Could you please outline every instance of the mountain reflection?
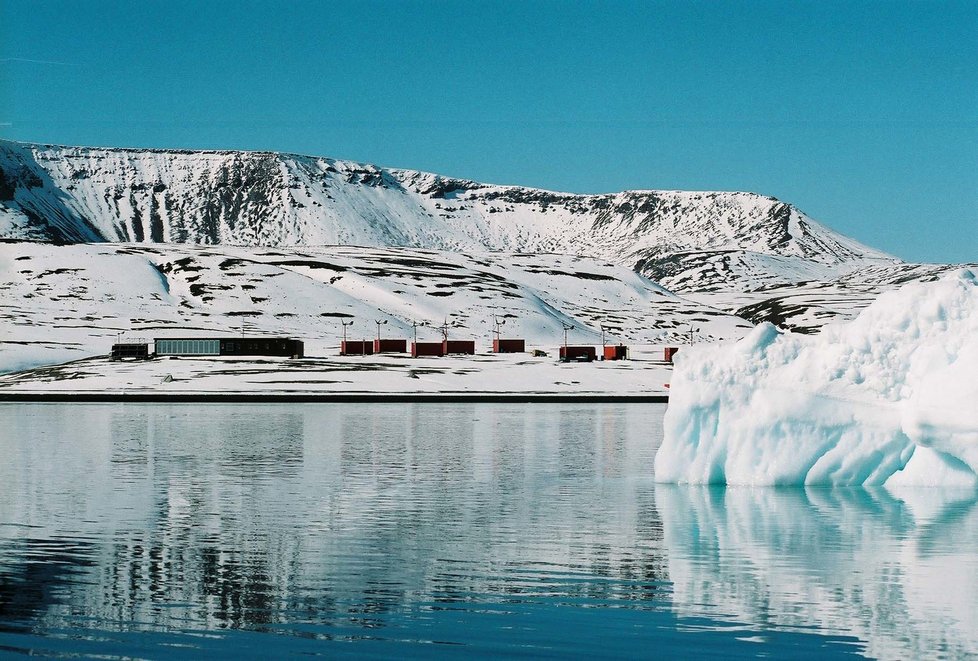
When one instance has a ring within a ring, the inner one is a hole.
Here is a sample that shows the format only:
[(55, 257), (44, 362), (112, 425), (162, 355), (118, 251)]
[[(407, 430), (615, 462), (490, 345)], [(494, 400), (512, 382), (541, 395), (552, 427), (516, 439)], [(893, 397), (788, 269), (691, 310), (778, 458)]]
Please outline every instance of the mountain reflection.
[(664, 525), (664, 543), (675, 608), (680, 615), (750, 623), (765, 627), (806, 630), (817, 627), (823, 632), (855, 636), (867, 643), (866, 654), (877, 658), (961, 658), (978, 654), (978, 558), (974, 550), (978, 541), (978, 496), (971, 490), (911, 489), (898, 491), (853, 489), (766, 489), (694, 487), (659, 485), (656, 490), (657, 506)]
[(103, 405), (12, 407), (10, 435), (0, 440), (5, 459), (0, 472), (0, 624), (42, 631), (78, 627), (120, 631), (249, 629), (307, 637), (352, 639), (391, 628), (395, 618), (459, 608), (472, 611), (540, 600), (600, 607), (661, 608), (669, 592), (652, 476), (644, 474), (654, 452), (647, 435), (661, 422), (661, 409), (600, 406), (398, 405), (195, 406)]

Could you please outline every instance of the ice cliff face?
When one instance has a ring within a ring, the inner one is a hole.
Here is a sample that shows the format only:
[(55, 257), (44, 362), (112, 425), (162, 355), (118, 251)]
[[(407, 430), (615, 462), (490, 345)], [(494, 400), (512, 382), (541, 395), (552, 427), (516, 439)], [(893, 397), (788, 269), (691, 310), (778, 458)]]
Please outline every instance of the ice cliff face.
[(678, 290), (756, 287), (836, 276), (872, 263), (889, 262), (893, 259), (829, 230), (786, 203), (751, 193), (637, 191), (598, 195), (566, 194), (512, 186), (489, 185), (414, 171), (389, 169), (334, 159), (261, 152), (203, 152), (89, 148), (23, 144), (0, 141), (0, 237), (65, 242), (105, 241), (290, 246), (333, 244), (384, 247), (401, 246), (456, 251), (550, 252), (576, 254), (615, 261)]
[(816, 337), (780, 333), (770, 324), (761, 324), (736, 345), (683, 349), (677, 359), (664, 426), (665, 436), (654, 463), (657, 479), (666, 482), (753, 485), (952, 485), (973, 488), (978, 485), (978, 389), (974, 377), (978, 367), (978, 276), (965, 268), (934, 282), (915, 282), (881, 295), (850, 323), (826, 325)]

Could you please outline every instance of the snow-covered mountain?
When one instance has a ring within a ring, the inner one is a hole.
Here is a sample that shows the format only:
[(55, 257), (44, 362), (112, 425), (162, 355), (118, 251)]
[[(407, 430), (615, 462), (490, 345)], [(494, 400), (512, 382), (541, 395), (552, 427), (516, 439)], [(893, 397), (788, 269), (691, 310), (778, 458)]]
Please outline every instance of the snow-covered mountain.
[(0, 141), (0, 237), (63, 242), (128, 242), (221, 244), (270, 247), (324, 245), (399, 246), (459, 252), (564, 253), (608, 260), (641, 273), (675, 291), (741, 291), (841, 275), (858, 268), (896, 261), (891, 257), (830, 230), (788, 204), (752, 193), (726, 192), (635, 191), (596, 195), (567, 194), (513, 186), (489, 185), (410, 170), (390, 169), (335, 159), (262, 152), (142, 150), (49, 146)]
[[(758, 322), (764, 320), (805, 332), (814, 332), (831, 320), (851, 318), (881, 292), (909, 279), (930, 279), (950, 266), (906, 264), (830, 230), (784, 202), (750, 193), (638, 191), (599, 195), (578, 195), (512, 186), (490, 185), (415, 171), (391, 169), (334, 159), (263, 152), (143, 150), (49, 146), (0, 141), (0, 238), (61, 243), (101, 243), (170, 244), (160, 254), (178, 249), (172, 244), (201, 244), (222, 255), (235, 247), (276, 248), (302, 262), (295, 254), (325, 245), (441, 251), (440, 261), (456, 263), (449, 253), (484, 254), (500, 268), (504, 263), (519, 269), (523, 253), (543, 270), (575, 272), (579, 265), (565, 263), (572, 254), (619, 267), (614, 277), (631, 270), (685, 297), (686, 304)], [(488, 300), (503, 290), (474, 298), (482, 311), (507, 307), (506, 299)], [(533, 283), (536, 292), (553, 296), (559, 277)], [(662, 332), (674, 319), (648, 321), (652, 333)], [(399, 286), (385, 280), (375, 284), (396, 299)], [(382, 311), (385, 306), (361, 299), (366, 307)], [(651, 339), (636, 330), (628, 339)], [(392, 259), (416, 259), (410, 251)], [(279, 290), (272, 300), (289, 298)], [(230, 289), (215, 296), (233, 297)], [(689, 323), (694, 313), (679, 316)]]

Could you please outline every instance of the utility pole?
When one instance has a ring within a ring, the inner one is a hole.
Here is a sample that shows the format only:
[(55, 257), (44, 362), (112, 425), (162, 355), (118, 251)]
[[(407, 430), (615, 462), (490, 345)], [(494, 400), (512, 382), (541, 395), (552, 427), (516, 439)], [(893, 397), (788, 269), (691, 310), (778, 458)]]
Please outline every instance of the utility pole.
[(505, 318), (501, 318), (494, 315), (493, 318), (494, 327), (493, 331), (495, 336), (495, 341), (494, 352), (495, 351), (501, 338), (501, 327), (505, 324), (507, 320)]
[(565, 351), (567, 346), (568, 340), (568, 331), (572, 330), (575, 328), (573, 325), (567, 324), (562, 322), (562, 324), (564, 335), (564, 343)]
[(354, 322), (352, 319), (348, 322), (341, 319), (341, 323), (343, 327), (343, 339), (344, 345), (347, 341), (347, 327), (352, 326)]
[(377, 340), (379, 341), (381, 338), (381, 325), (387, 324), (389, 322), (386, 320), (375, 320), (375, 322), (377, 326)]
[(600, 326), (602, 333), (602, 349), (603, 351), (606, 345), (605, 338), (605, 330), (606, 330), (604, 325), (603, 322)]
[(417, 330), (418, 326), (423, 326), (426, 324), (422, 323), (420, 325), (417, 321), (413, 321), (412, 324), (414, 332), (414, 343), (416, 346), (417, 342)]

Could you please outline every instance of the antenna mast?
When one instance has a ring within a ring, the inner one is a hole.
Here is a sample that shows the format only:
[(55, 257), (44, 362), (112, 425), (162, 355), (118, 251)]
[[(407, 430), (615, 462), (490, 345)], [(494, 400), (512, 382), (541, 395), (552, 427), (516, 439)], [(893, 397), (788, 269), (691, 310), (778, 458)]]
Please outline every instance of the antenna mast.
[(352, 319), (348, 322), (341, 319), (340, 322), (343, 327), (343, 342), (346, 343), (347, 341), (347, 327), (352, 326), (354, 322)]
[(564, 323), (562, 321), (562, 326), (564, 334), (564, 346), (566, 350), (568, 339), (568, 331), (573, 330), (575, 328), (573, 325)]

